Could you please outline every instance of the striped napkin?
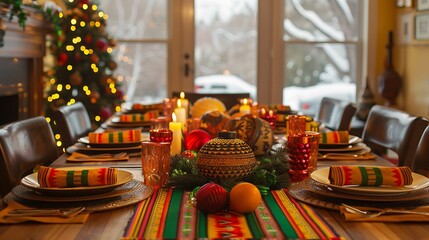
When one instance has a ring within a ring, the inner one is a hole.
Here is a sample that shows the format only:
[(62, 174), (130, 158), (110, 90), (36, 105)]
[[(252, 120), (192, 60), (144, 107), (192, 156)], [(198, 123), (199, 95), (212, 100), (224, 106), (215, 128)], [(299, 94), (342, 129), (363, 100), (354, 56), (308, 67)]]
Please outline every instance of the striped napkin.
[(89, 143), (122, 143), (139, 142), (141, 139), (141, 132), (138, 128), (133, 130), (117, 131), (113, 132), (109, 132), (97, 133), (93, 132), (89, 133), (88, 137)]
[(329, 174), (328, 178), (331, 184), (340, 186), (349, 185), (372, 186), (378, 186), (382, 185), (393, 186), (403, 186), (412, 184), (413, 180), (412, 173), (409, 167), (385, 167), (351, 166), (331, 166), (329, 170)]
[(114, 168), (96, 168), (77, 170), (70, 170), (58, 169), (49, 167), (41, 166), (38, 172), (38, 180), (40, 187), (44, 187), (65, 188), (69, 187), (92, 186), (111, 185), (117, 183), (117, 170)]
[(318, 142), (324, 144), (343, 143), (348, 143), (349, 141), (349, 132), (347, 131), (333, 131), (331, 132), (326, 132), (320, 133), (320, 142)]
[(120, 115), (119, 120), (121, 122), (136, 122), (149, 121), (154, 118), (158, 118), (159, 116), (159, 111), (157, 110), (152, 110), (142, 114), (137, 114), (139, 113), (133, 114), (124, 114)]
[(147, 110), (158, 109), (162, 109), (163, 107), (163, 103), (149, 104), (133, 103), (131, 107), (132, 110)]

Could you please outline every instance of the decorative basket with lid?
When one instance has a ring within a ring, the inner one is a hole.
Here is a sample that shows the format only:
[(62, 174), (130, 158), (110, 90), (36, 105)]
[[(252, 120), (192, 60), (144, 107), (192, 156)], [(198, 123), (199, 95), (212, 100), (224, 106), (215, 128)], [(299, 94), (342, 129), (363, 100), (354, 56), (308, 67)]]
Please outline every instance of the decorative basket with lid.
[(212, 180), (241, 179), (248, 175), (253, 169), (256, 164), (255, 156), (253, 151), (247, 143), (241, 140), (236, 138), (236, 133), (232, 131), (222, 131), (218, 133), (218, 137), (210, 140), (199, 150), (196, 165), (201, 174)]

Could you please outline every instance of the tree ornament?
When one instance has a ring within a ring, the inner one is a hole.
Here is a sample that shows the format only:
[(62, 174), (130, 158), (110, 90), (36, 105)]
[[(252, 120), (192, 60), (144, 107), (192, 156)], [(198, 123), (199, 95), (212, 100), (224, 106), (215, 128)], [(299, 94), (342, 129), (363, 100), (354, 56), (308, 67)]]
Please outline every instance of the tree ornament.
[(80, 61), (82, 59), (82, 55), (78, 52), (76, 52), (74, 58), (75, 56), (75, 59), (76, 61)]
[(57, 58), (58, 65), (61, 66), (65, 65), (68, 59), (68, 57), (66, 53), (60, 53)]
[(199, 151), (203, 145), (207, 143), (208, 141), (212, 139), (212, 137), (207, 131), (200, 129), (194, 129), (186, 135), (184, 141), (186, 150), (190, 150)]
[(76, 71), (72, 73), (69, 77), (69, 81), (72, 86), (79, 86), (82, 82), (82, 76), (81, 76), (79, 71)]
[(99, 56), (95, 54), (92, 54), (90, 57), (91, 61), (96, 64), (99, 62)]
[(100, 98), (100, 94), (98, 92), (94, 91), (93, 90), (89, 96), (91, 98), (93, 98), (97, 100)]
[(102, 38), (96, 41), (96, 48), (100, 51), (104, 52), (106, 51), (108, 46), (107, 41), (103, 38)]
[(85, 37), (85, 42), (89, 44), (90, 43), (92, 42), (92, 35), (91, 34), (87, 34)]
[(99, 112), (99, 117), (100, 115), (101, 119), (108, 119), (112, 114), (111, 110), (108, 108), (101, 108)]
[(113, 71), (114, 70), (116, 69), (118, 65), (117, 64), (115, 61), (111, 60), (108, 65), (108, 68)]
[(234, 131), (237, 133), (237, 137), (247, 143), (252, 148), (254, 152), (257, 156), (266, 154), (271, 148), (274, 142), (274, 137), (272, 129), (269, 123), (262, 119), (251, 114), (247, 114), (239, 118), (231, 119), (225, 124), (224, 128), (229, 131)]
[(195, 196), (197, 207), (199, 210), (205, 213), (215, 213), (219, 211), (223, 210), (227, 207), (228, 201), (228, 193), (223, 187), (215, 183), (211, 182), (205, 184), (200, 188), (198, 190)]

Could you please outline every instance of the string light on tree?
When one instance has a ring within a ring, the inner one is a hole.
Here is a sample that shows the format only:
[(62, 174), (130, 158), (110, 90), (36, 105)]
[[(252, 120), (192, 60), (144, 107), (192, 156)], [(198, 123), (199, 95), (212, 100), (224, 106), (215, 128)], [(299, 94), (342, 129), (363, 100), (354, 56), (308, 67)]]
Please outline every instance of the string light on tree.
[[(118, 86), (118, 81), (113, 75), (113, 71), (118, 65), (113, 61), (111, 56), (112, 50), (115, 46), (115, 41), (105, 32), (108, 16), (100, 10), (95, 2), (90, 0), (69, 0), (65, 2), (66, 8), (55, 15), (61, 27), (56, 30), (52, 37), (49, 48), (55, 60), (55, 65), (51, 70), (47, 71), (46, 80), (46, 93), (45, 114), (47, 118), (51, 117), (53, 112), (61, 106), (73, 104), (76, 102), (82, 102), (85, 106), (90, 116), (92, 123), (97, 126), (108, 118), (115, 112), (120, 111), (120, 106), (123, 102), (123, 94)], [(55, 125), (53, 121), (50, 121), (55, 133)], [(60, 138), (56, 144), (60, 144)]]

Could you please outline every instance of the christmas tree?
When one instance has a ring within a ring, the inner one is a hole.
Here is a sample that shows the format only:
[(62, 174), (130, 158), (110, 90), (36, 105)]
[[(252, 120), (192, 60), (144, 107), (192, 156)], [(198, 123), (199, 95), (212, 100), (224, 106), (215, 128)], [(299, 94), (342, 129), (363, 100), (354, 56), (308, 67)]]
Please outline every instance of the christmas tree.
[(112, 50), (115, 46), (115, 42), (106, 32), (106, 25), (107, 15), (102, 12), (93, 1), (87, 0), (67, 0), (65, 3), (67, 7), (65, 11), (57, 13), (56, 19), (61, 28), (57, 29), (52, 37), (50, 48), (55, 60), (53, 68), (47, 72), (46, 91), (46, 100), (45, 115), (49, 121), (53, 112), (60, 106), (72, 104), (76, 102), (82, 102), (86, 107), (94, 126), (98, 126), (116, 111), (120, 111), (120, 106), (123, 101), (123, 94), (118, 88), (117, 79), (112, 75), (118, 64), (112, 60), (111, 54)]

